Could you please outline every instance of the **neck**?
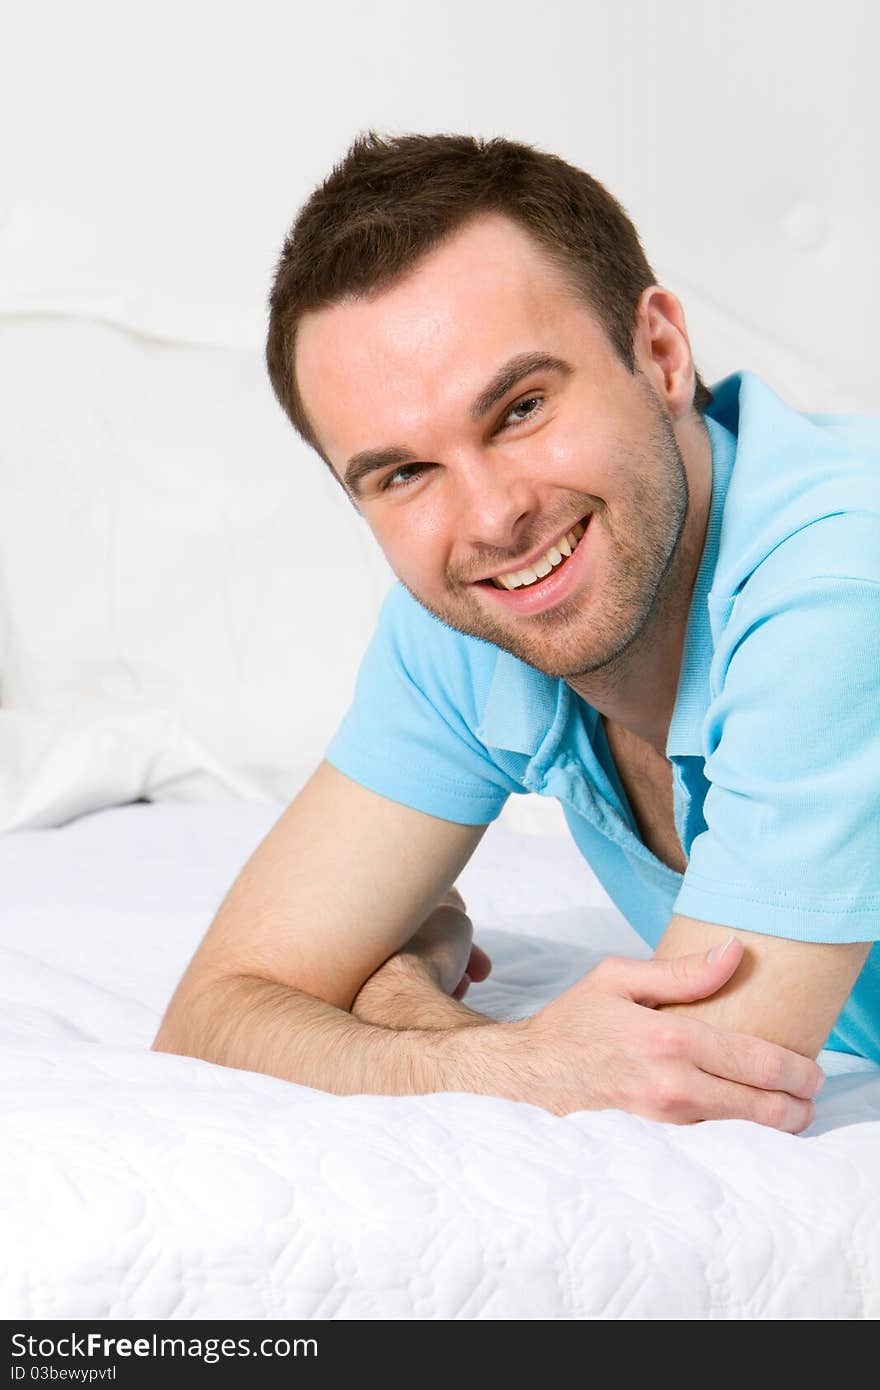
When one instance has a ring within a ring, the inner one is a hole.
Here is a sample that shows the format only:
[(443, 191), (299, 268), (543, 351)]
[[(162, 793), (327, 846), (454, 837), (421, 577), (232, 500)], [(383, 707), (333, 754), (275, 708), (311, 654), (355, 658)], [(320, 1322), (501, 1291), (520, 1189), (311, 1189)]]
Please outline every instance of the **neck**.
[(688, 476), (689, 496), (688, 512), (676, 552), (658, 592), (650, 617), (634, 642), (619, 657), (598, 670), (567, 680), (570, 687), (606, 718), (664, 754), (680, 676), (685, 635), (696, 579), (704, 549), (712, 490), (712, 458), (710, 441), (703, 422), (689, 421), (681, 426), (679, 445)]

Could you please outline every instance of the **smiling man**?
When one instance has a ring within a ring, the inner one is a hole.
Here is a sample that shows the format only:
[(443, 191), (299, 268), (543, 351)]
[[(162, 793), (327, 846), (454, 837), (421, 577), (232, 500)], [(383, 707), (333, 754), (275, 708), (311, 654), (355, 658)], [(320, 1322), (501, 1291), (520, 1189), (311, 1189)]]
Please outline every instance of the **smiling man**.
[[(747, 371), (707, 389), (694, 366), (682, 304), (657, 283), (626, 213), (590, 175), (530, 146), (458, 136), (406, 136), (384, 142), (370, 132), (307, 202), (285, 243), (273, 286), (267, 355), (273, 387), (293, 424), (324, 461), (376, 537), (397, 577), (361, 666), (354, 701), (316, 772), (238, 877), (176, 993), (155, 1045), (341, 1092), (470, 1090), (530, 1101), (558, 1113), (609, 1105), (676, 1122), (739, 1116), (799, 1133), (811, 1120), (822, 1046), (880, 1059), (880, 836), (876, 833), (880, 766), (880, 425), (853, 417), (803, 416)], [(611, 958), (528, 1020), (495, 1023), (460, 1002), (469, 982), (489, 971), (453, 882), (511, 793), (557, 796), (578, 847), (625, 916), (655, 951), (648, 963)]]

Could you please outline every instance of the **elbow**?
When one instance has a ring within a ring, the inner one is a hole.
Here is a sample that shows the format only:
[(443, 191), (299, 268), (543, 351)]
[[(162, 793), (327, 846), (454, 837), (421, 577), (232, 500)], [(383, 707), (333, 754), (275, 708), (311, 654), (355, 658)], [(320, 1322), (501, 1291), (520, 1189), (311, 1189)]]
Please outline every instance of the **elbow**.
[[(203, 988), (197, 993), (182, 993), (179, 988), (167, 1008), (158, 1030), (150, 1046), (150, 1052), (196, 1057), (205, 1057), (204, 1040), (210, 1026), (212, 1012), (210, 996)], [(200, 1006), (196, 1007), (195, 998), (200, 999)]]
[(167, 1053), (180, 1055), (184, 1050), (175, 1037), (172, 1030), (168, 1029), (164, 1021), (150, 1046), (150, 1052)]
[(187, 1055), (194, 1056), (199, 1055), (192, 1045), (192, 1041), (185, 1038), (182, 1029), (169, 1020), (166, 1014), (155, 1037), (150, 1045), (150, 1051), (156, 1053), (164, 1053), (183, 1056)]

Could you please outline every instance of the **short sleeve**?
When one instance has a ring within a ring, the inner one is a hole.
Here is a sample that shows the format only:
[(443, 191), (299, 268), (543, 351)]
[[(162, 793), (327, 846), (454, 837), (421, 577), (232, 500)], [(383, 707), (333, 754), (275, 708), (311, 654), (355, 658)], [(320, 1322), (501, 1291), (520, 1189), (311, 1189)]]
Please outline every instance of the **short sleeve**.
[(835, 576), (802, 579), (758, 602), (746, 603), (723, 652), (724, 673), (704, 722), (705, 775), (710, 785), (704, 800), (705, 831), (696, 836), (674, 911), (702, 920), (797, 940), (840, 943), (880, 939), (880, 585), (874, 580)]
[(353, 701), (325, 751), (325, 759), (349, 777), (382, 795), (442, 819), (470, 825), (486, 824), (498, 817), (510, 794), (527, 790), (496, 765), (470, 726), (478, 722), (476, 703), (491, 651), (487, 644), (477, 644), (438, 621), (397, 586), (386, 596), (375, 632), (362, 659), (357, 676)]

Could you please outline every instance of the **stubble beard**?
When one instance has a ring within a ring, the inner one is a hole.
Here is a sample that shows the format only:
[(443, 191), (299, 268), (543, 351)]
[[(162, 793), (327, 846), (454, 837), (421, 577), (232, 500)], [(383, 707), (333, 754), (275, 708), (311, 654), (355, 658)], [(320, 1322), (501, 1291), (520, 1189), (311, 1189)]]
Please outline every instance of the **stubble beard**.
[(432, 608), (402, 580), (412, 597), (448, 627), (501, 648), (551, 677), (570, 679), (607, 670), (609, 675), (637, 640), (649, 641), (666, 611), (675, 605), (681, 580), (680, 545), (689, 506), (689, 488), (684, 462), (670, 420), (654, 397), (652, 431), (646, 446), (628, 453), (623, 471), (629, 482), (630, 506), (614, 520), (602, 500), (582, 493), (583, 513), (591, 512), (589, 527), (603, 531), (603, 570), (571, 598), (542, 613), (496, 621), (469, 589), (455, 591), (456, 597), (450, 604)]

